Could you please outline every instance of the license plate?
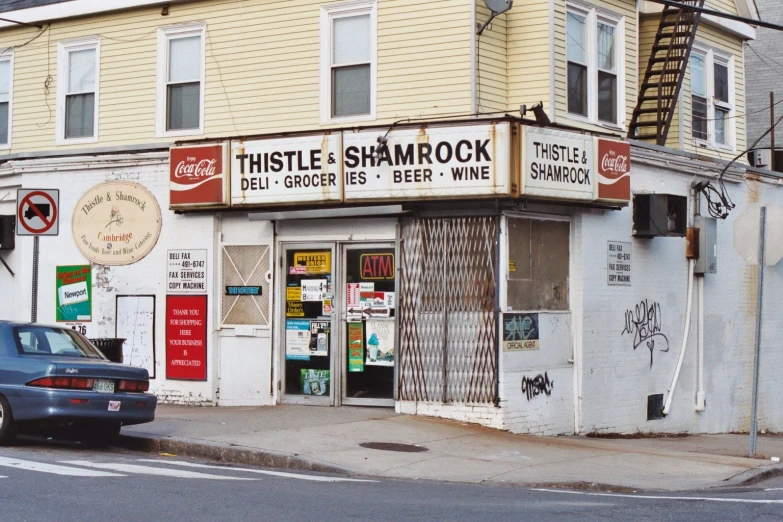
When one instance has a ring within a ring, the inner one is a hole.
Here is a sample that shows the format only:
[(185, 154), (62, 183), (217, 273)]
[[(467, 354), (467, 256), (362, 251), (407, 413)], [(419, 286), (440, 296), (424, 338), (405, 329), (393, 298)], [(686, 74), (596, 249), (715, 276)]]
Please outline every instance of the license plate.
[(106, 380), (96, 379), (92, 390), (102, 393), (114, 393), (115, 389), (115, 385), (113, 380)]

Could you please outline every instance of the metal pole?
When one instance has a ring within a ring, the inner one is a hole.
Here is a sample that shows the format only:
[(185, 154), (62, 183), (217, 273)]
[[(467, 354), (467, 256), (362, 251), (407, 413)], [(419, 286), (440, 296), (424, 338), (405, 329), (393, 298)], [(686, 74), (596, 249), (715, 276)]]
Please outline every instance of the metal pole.
[(33, 255), (33, 265), (32, 288), (31, 322), (37, 322), (37, 303), (38, 281), (39, 248), (39, 236), (34, 236)]
[(762, 206), (760, 210), (760, 222), (757, 287), (756, 333), (755, 348), (755, 359), (753, 381), (749, 455), (752, 458), (755, 454), (756, 450), (758, 423), (758, 399), (760, 360), (763, 291), (765, 240), (766, 207)]
[(774, 92), (770, 92), (770, 111), (771, 125), (770, 150), (771, 154), (770, 165), (770, 170), (775, 171), (775, 129), (775, 101)]

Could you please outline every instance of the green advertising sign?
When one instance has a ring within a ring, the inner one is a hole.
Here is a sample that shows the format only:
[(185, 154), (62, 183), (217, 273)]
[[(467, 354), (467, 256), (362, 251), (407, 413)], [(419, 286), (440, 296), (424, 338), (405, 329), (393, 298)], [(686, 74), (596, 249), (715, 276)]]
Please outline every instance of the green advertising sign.
[(92, 281), (90, 265), (79, 265), (75, 266), (56, 266), (56, 322), (64, 322), (91, 321), (92, 317)]
[(363, 323), (359, 322), (354, 323), (348, 323), (348, 359), (348, 372), (364, 372), (364, 340)]

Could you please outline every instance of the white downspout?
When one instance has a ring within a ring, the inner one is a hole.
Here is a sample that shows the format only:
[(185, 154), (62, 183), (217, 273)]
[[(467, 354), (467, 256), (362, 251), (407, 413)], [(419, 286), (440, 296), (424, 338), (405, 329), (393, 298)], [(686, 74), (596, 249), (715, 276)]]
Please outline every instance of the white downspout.
[(704, 329), (704, 277), (697, 277), (699, 310), (698, 319), (698, 364), (697, 393), (695, 409), (698, 412), (704, 412), (706, 408), (706, 404), (704, 382)]

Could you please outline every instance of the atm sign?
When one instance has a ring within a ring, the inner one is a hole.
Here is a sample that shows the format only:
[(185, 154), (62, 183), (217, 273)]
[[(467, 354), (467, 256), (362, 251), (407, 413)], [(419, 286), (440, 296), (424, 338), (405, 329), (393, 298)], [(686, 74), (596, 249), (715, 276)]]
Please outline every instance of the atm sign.
[(362, 254), (360, 259), (361, 271), (361, 279), (366, 280), (392, 280), (395, 276), (394, 253), (371, 253), (369, 254)]

